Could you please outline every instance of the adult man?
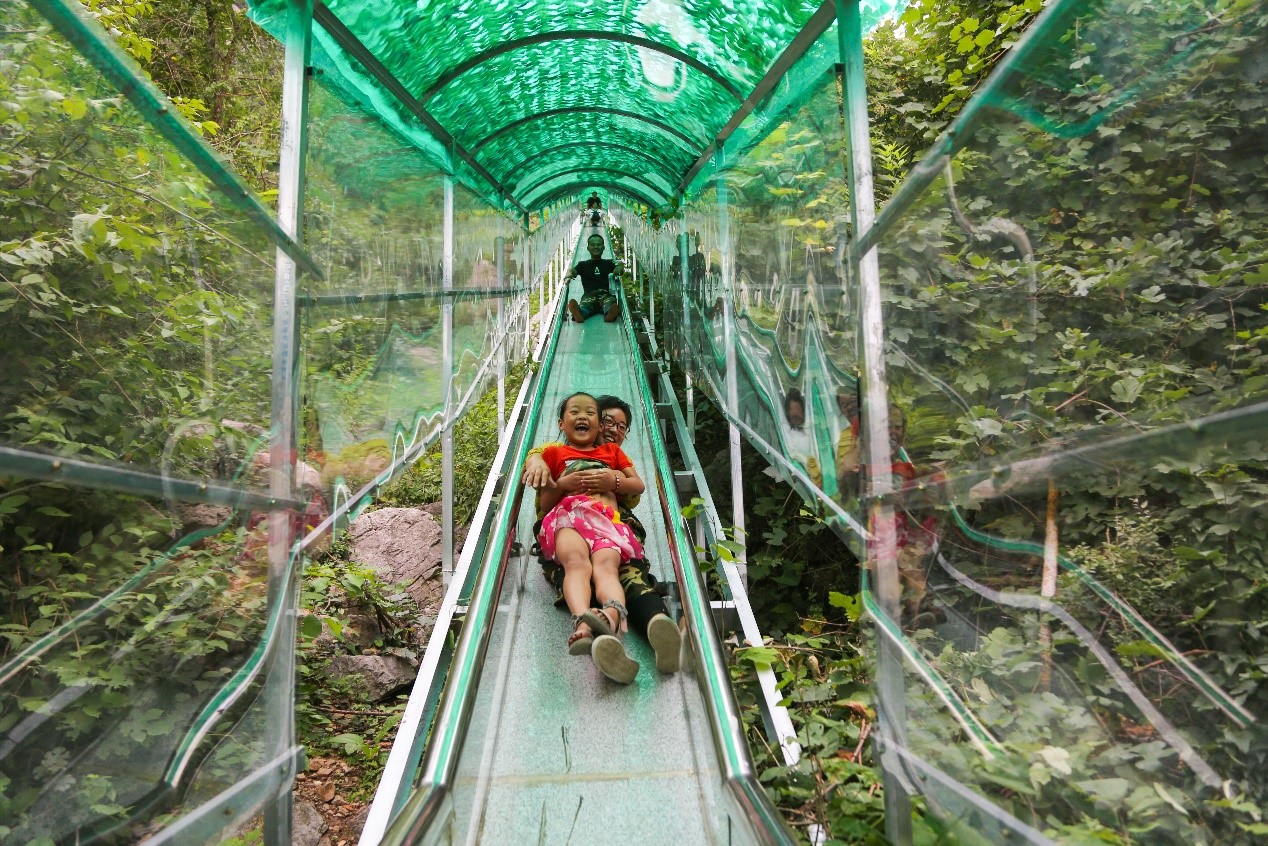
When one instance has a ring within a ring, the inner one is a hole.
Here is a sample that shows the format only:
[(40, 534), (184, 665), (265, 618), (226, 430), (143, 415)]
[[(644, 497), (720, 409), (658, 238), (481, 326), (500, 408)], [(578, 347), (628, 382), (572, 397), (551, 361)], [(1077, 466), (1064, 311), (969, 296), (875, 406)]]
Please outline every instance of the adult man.
[[(618, 577), (625, 592), (629, 628), (647, 639), (655, 652), (657, 669), (664, 674), (678, 671), (680, 662), (681, 633), (668, 614), (664, 601), (654, 588), (654, 580), (648, 572), (648, 562), (640, 560), (621, 566)], [(613, 396), (597, 397), (601, 429), (598, 442), (610, 442), (622, 447), (627, 435), (631, 419), (631, 407), (622, 400)], [(615, 479), (611, 470), (585, 470), (568, 475), (566, 484), (577, 487), (580, 492), (617, 492)], [(523, 480), (526, 485), (539, 490), (548, 485), (555, 484), (538, 448), (532, 451), (525, 462)], [(641, 542), (645, 539), (645, 530), (632, 511), (641, 497), (620, 496), (620, 517), (634, 532)], [(542, 560), (543, 574), (557, 591), (562, 588), (563, 569), (556, 561)]]
[(572, 267), (566, 277), (566, 281), (578, 276), (582, 278), (583, 292), (582, 300), (570, 299), (566, 305), (573, 321), (581, 323), (593, 315), (603, 313), (605, 322), (614, 322), (620, 314), (619, 301), (609, 288), (609, 278), (617, 274), (618, 266), (613, 260), (602, 258), (605, 247), (604, 237), (599, 234), (591, 234), (587, 240), (587, 249), (591, 258)]

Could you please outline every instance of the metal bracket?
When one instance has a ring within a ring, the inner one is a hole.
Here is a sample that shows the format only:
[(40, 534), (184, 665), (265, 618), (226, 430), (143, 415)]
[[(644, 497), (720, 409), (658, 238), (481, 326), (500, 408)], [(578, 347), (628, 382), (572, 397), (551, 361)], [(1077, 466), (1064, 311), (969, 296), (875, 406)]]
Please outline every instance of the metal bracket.
[(727, 600), (714, 600), (709, 603), (715, 628), (721, 636), (732, 631), (737, 631), (741, 629), (738, 612), (733, 601)]
[(680, 497), (694, 496), (698, 494), (698, 489), (696, 477), (693, 471), (687, 470), (674, 471), (675, 488)]

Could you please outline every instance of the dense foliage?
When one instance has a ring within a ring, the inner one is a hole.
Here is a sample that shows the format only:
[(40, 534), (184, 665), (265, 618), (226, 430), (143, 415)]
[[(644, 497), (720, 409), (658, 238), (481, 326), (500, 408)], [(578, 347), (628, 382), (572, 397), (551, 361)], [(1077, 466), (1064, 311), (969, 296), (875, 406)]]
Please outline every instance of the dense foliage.
[[(983, 592), (1039, 592), (1041, 544), (1051, 501), (1068, 558), (1130, 603), (1117, 605), (1072, 568), (1059, 580), (1057, 598), (1094, 641), (1097, 637), (1159, 712), (1146, 719), (1080, 641), (1004, 604), (985, 610), (982, 597), (947, 579), (937, 596), (958, 629), (912, 631), (918, 650), (1004, 741), (1005, 754), (990, 768), (927, 717), (910, 738), (913, 746), (1020, 818), (1062, 837), (1123, 842), (1142, 836), (1246, 842), (1261, 834), (1263, 732), (1220, 713), (1176, 654), (1153, 640), (1143, 616), (1250, 714), (1263, 713), (1263, 468), (1253, 403), (1264, 396), (1263, 96), (1259, 64), (1265, 20), (1254, 4), (1228, 2), (1197, 16), (1187, 4), (1098, 3), (1062, 20), (1014, 76), (993, 87), (948, 168), (932, 159), (933, 180), (882, 240), (891, 397), (907, 414), (906, 450), (934, 487), (942, 556)], [(770, 350), (747, 378), (769, 395), (795, 386), (813, 396), (801, 365), (815, 349), (798, 328), (816, 306), (828, 358), (847, 374), (855, 361), (849, 302), (833, 289), (834, 255), (848, 239), (836, 99), (827, 84), (728, 174), (729, 224), (737, 249), (741, 328)], [(917, 157), (955, 115), (1039, 9), (1038, 3), (913, 3), (898, 27), (878, 31), (868, 43), (878, 197), (884, 204)], [(844, 625), (814, 577), (819, 546), (764, 567), (764, 539), (751, 530), (755, 607), (804, 613), (804, 636), (817, 636), (821, 614)], [(801, 778), (774, 769), (771, 783), (782, 800), (836, 832), (849, 826), (806, 791), (818, 764), (805, 762)], [(1232, 785), (1230, 799), (1210, 793), (1162, 737), (1174, 724)], [(752, 426), (794, 445), (776, 403), (741, 402)], [(802, 641), (742, 653), (798, 676)], [(1162, 431), (1160, 427), (1234, 409), (1245, 416), (1240, 427)], [(709, 244), (716, 196), (705, 194), (684, 220)], [(783, 512), (781, 539), (817, 531), (811, 510)], [(834, 589), (841, 613), (851, 609), (855, 580), (848, 563)], [(913, 680), (907, 694), (912, 712), (945, 713)], [(818, 657), (850, 655), (858, 637), (837, 633)], [(1061, 452), (1079, 449), (1085, 458), (1062, 464)], [(953, 503), (973, 534), (956, 529)], [(763, 623), (776, 630), (791, 628), (776, 615)], [(809, 713), (837, 720), (828, 703)], [(763, 482), (756, 511), (772, 499)]]
[[(948, 170), (899, 221), (883, 247), (892, 394), (908, 411), (907, 450), (922, 469), (944, 469), (951, 482), (938, 505), (950, 560), (993, 591), (1032, 588), (1036, 555), (953, 532), (951, 502), (981, 532), (1039, 542), (1049, 497), (1055, 497), (1067, 557), (1132, 606), (1255, 716), (1265, 712), (1267, 476), (1255, 417), (1214, 445), (1197, 430), (1164, 442), (1139, 439), (1161, 425), (1245, 407), (1267, 389), (1264, 161), (1263, 11), (1247, 0), (1220, 0), (1197, 15), (1189, 3), (1097, 3), (1027, 68), (1027, 82), (1003, 86)], [(18, 4), (9, 5), (0, 53), (0, 298), (0, 422), (10, 443), (210, 478), (229, 476), (250, 453), (249, 438), (222, 422), (267, 423), (273, 249), (63, 43)], [(1233, 726), (1192, 691), (1182, 673), (1070, 569), (1057, 594), (1233, 782), (1230, 799), (1201, 788), (1076, 640), (1058, 638), (1045, 665), (1032, 647), (1046, 636), (1035, 615), (948, 599), (981, 627), (973, 649), (956, 649), (929, 630), (913, 637), (968, 702), (1007, 732), (998, 761), (986, 767), (953, 732), (915, 736), (1008, 811), (1064, 839), (1121, 843), (1142, 839), (1247, 842), (1263, 836), (1263, 731)], [(68, 739), (144, 675), (184, 673), (174, 697), (193, 703), (245, 657), (260, 628), (258, 548), (246, 526), (209, 533), (163, 557), (180, 525), (157, 500), (80, 493), (70, 514), (65, 487), (6, 480), (0, 490), (0, 627), (7, 659), (30, 647), (107, 589), (144, 572), (144, 589), (104, 616), (73, 652), (50, 656), (23, 696), (0, 704), (0, 731), (27, 724), (59, 684), (80, 693), (58, 718)], [(855, 559), (787, 486), (764, 483), (747, 504), (753, 605), (774, 643), (738, 645), (736, 673), (764, 780), (796, 825), (822, 824), (836, 842), (881, 842), (882, 797), (868, 742), (876, 718)], [(829, 288), (847, 237), (839, 90), (832, 79), (738, 165), (731, 178), (741, 273), (817, 280), (825, 349), (844, 373), (854, 365), (848, 307)], [(230, 3), (130, 0), (89, 6), (258, 190), (271, 188), (279, 50)], [(878, 199), (883, 204), (1040, 11), (1039, 0), (918, 0), (866, 45)], [(338, 200), (340, 228), (323, 242), (337, 278), (370, 279), (387, 267), (435, 275), (428, 251), (344, 249), (401, 211), (370, 196), (349, 216), (344, 185), (320, 178), (314, 225), (331, 232)], [(361, 761), (370, 784), (394, 716), (363, 715), (342, 692), (307, 686), (302, 714), (307, 743)], [(312, 569), (305, 601), (333, 632), (352, 598), (391, 618), (398, 604), (339, 547)], [(313, 338), (321, 372), (346, 380), (373, 369), (387, 321), (353, 309)], [(760, 663), (779, 673), (806, 754), (793, 769), (764, 747), (747, 671)], [(787, 301), (756, 298), (746, 316), (796, 370), (807, 348), (803, 322), (786, 319)], [(0, 776), (5, 818), (37, 806), (29, 779), (67, 772), (68, 751), (56, 745), (30, 752), (36, 768)], [(487, 405), (459, 435), (460, 514), (470, 513), (491, 439)], [(1031, 474), (1009, 461), (1122, 435), (1084, 467)], [(440, 496), (432, 456), (384, 493), (387, 504), (418, 505)], [(97, 812), (110, 818), (127, 803), (113, 784), (94, 782)], [(723, 453), (717, 418), (701, 412), (701, 455)], [(308, 640), (304, 680), (315, 683), (317, 647)], [(435, 326), (437, 308), (419, 307), (416, 331)], [(757, 478), (766, 462), (748, 452), (745, 478)], [(205, 421), (174, 440), (167, 435), (188, 419)], [(943, 713), (917, 686), (912, 703)], [(405, 635), (368, 648), (405, 647)], [(138, 619), (161, 620), (133, 638)], [(1000, 465), (990, 488), (979, 472)]]

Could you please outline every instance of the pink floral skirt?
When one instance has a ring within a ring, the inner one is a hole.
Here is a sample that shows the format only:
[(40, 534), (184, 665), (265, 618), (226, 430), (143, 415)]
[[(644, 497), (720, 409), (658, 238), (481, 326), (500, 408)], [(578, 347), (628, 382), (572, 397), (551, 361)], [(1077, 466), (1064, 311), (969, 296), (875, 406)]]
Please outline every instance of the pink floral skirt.
[(619, 551), (622, 564), (644, 557), (643, 548), (628, 525), (620, 521), (619, 514), (609, 506), (586, 495), (574, 494), (564, 498), (544, 518), (537, 538), (543, 555), (549, 559), (556, 559), (556, 535), (559, 529), (570, 528), (578, 532), (588, 545), (591, 553), (609, 547)]

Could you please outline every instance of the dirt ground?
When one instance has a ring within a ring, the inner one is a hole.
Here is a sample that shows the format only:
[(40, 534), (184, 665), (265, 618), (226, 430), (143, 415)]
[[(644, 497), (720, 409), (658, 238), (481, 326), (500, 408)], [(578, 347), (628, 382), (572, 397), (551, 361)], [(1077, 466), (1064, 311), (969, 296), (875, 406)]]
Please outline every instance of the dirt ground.
[(330, 846), (355, 846), (360, 836), (370, 802), (349, 800), (345, 795), (358, 784), (359, 775), (351, 764), (338, 758), (313, 757), (309, 761), (307, 770), (297, 776), (294, 794), (295, 802), (307, 801), (316, 807), (328, 826), (323, 842), (328, 842)]

